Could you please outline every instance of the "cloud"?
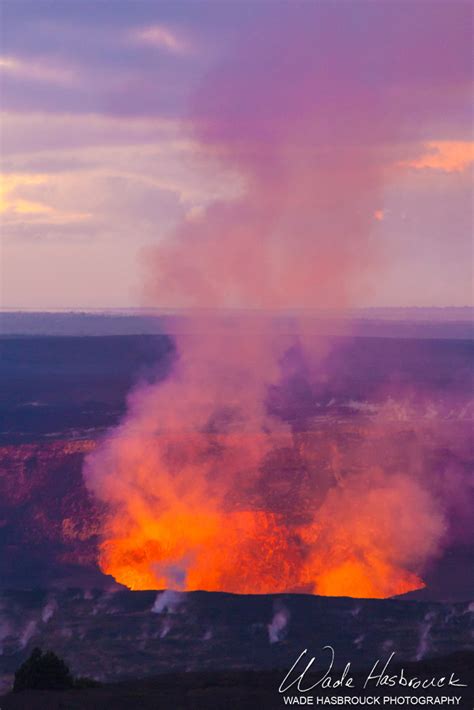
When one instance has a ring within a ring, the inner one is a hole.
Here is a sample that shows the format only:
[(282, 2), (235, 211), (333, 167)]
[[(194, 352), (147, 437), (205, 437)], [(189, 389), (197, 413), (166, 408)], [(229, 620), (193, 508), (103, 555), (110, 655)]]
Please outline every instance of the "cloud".
[[(364, 128), (371, 120), (377, 135), (369, 135), (374, 166), (394, 166), (408, 181), (434, 174), (451, 179), (466, 173), (465, 138), (471, 127), (470, 96), (471, 62), (467, 5), (430, 3), (430, 20), (426, 20), (425, 3), (414, 2), (411, 14), (401, 13), (396, 2), (380, 8), (374, 3), (358, 2), (358, 20), (341, 4), (318, 4), (294, 13), (283, 4), (271, 8), (257, 3), (244, 14), (238, 4), (215, 5), (210, 13), (197, 11), (193, 2), (164, 4), (124, 2), (112, 10), (107, 3), (95, 4), (91, 14), (77, 1), (39, 7), (36, 1), (5, 5), (5, 35), (0, 70), (2, 77), (2, 156), (4, 173), (47, 176), (37, 185), (22, 183), (6, 194), (9, 240), (41, 237), (115, 241), (107, 260), (117, 259), (117, 243), (128, 241), (127, 258), (146, 242), (159, 241), (184, 211), (188, 223), (199, 224), (209, 204), (241, 190), (240, 168), (254, 156), (269, 182), (281, 172), (294, 180), (289, 167), (309, 175), (298, 191), (303, 202), (309, 189), (311, 160), (319, 168), (322, 196), (342, 156), (356, 166), (367, 139)], [(371, 228), (384, 236), (378, 243), (407, 243), (403, 233), (392, 237), (398, 215), (382, 194), (378, 203), (362, 206)], [(200, 97), (194, 117), (204, 132), (213, 115), (222, 114), (218, 133), (202, 141), (198, 151), (188, 129), (196, 90), (208, 74), (212, 78), (198, 92), (210, 90), (210, 115), (199, 115)], [(224, 169), (211, 159), (226, 144), (239, 159)], [(431, 224), (421, 225), (409, 226), (413, 248), (425, 238)], [(363, 79), (363, 89), (352, 94), (346, 78), (348, 66)], [(304, 126), (304, 113), (294, 116), (301, 102), (316, 119)], [(451, 213), (452, 192), (433, 207)], [(295, 135), (284, 136), (285, 126), (296, 118), (300, 121)], [(388, 129), (400, 114), (407, 117), (396, 135)], [(300, 80), (292, 81), (292, 61), (301, 68)], [(278, 155), (267, 148), (279, 141), (284, 148)], [(313, 225), (316, 235), (328, 227), (321, 220)], [(234, 56), (236, 42), (251, 47)], [(344, 218), (344, 206), (351, 189), (346, 189), (340, 215)], [(218, 82), (229, 70), (233, 80)], [(457, 283), (450, 273), (442, 283)], [(340, 144), (328, 140), (335, 130)], [(299, 134), (305, 137), (303, 150), (299, 150)], [(461, 216), (451, 227), (458, 233)], [(298, 42), (291, 46), (291, 36), (298, 36)], [(409, 170), (398, 170), (402, 160)], [(399, 291), (399, 273), (393, 289)], [(412, 283), (421, 281), (417, 270)], [(236, 135), (242, 146), (232, 145)], [(413, 300), (413, 289), (405, 297)]]
[(161, 116), (139, 117), (118, 117), (96, 113), (64, 113), (5, 111), (0, 114), (2, 133), (2, 157), (4, 161), (13, 154), (26, 154), (48, 150), (54, 151), (97, 146), (159, 144), (169, 149), (178, 148), (182, 150), (191, 149), (189, 138), (186, 134), (186, 122), (166, 118)]
[[(20, 112), (42, 111), (52, 113), (104, 113), (110, 115), (128, 115), (147, 116), (164, 114), (174, 118), (181, 114), (204, 63), (198, 52), (191, 51), (190, 30), (182, 26), (184, 21), (169, 24), (161, 21), (155, 12), (142, 13), (136, 3), (124, 3), (124, 14), (114, 11), (100, 12), (96, 6), (93, 13), (69, 10), (63, 16), (59, 8), (50, 12), (45, 8), (44, 16), (35, 23), (20, 11), (7, 11), (4, 21), (7, 30), (3, 47), (4, 56), (0, 68), (2, 75), (2, 104), (6, 108)], [(90, 23), (91, 13), (95, 21)]]
[[(91, 213), (64, 210), (56, 208), (42, 200), (34, 200), (21, 196), (25, 191), (41, 189), (49, 183), (48, 175), (8, 174), (0, 175), (0, 214), (2, 214), (2, 227), (8, 233), (9, 226), (32, 224), (53, 224), (61, 225), (86, 220), (91, 217)], [(51, 186), (46, 188), (46, 192), (50, 191)]]
[(8, 148), (3, 155), (3, 189), (0, 195), (3, 246), (2, 257), (2, 304), (17, 307), (68, 307), (123, 306), (139, 302), (138, 274), (139, 270), (138, 254), (144, 246), (161, 239), (180, 220), (189, 215), (195, 216), (210, 202), (225, 194), (237, 194), (240, 188), (237, 176), (217, 166), (213, 157), (198, 149), (184, 129), (175, 122), (157, 118), (141, 119), (91, 115), (60, 115), (7, 113), (3, 122)]
[(70, 67), (65, 66), (63, 62), (60, 64), (36, 59), (33, 61), (25, 61), (19, 58), (2, 56), (0, 59), (0, 72), (3, 74), (10, 74), (18, 78), (54, 84), (61, 86), (70, 86), (76, 84), (79, 78), (77, 71)]
[(440, 170), (448, 173), (455, 172), (461, 172), (474, 162), (474, 141), (432, 141), (427, 143), (424, 147), (424, 151), (421, 156), (413, 160), (403, 163), (405, 166), (419, 170), (424, 169)]
[(17, 212), (23, 214), (39, 212), (48, 212), (48, 206), (33, 202), (15, 196), (15, 191), (23, 186), (38, 185), (45, 181), (45, 177), (41, 175), (18, 175), (13, 174), (9, 175), (0, 175), (0, 213)]
[(175, 32), (166, 26), (158, 24), (154, 24), (134, 31), (131, 37), (137, 42), (159, 48), (174, 53), (181, 54), (187, 52), (189, 47), (188, 43)]
[[(8, 147), (3, 156), (3, 177), (0, 195), (5, 236), (38, 236), (37, 225), (41, 224), (49, 236), (61, 237), (61, 231), (53, 228), (58, 225), (83, 224), (82, 234), (102, 239), (124, 237), (138, 245), (158, 238), (187, 213), (193, 219), (211, 202), (223, 196), (238, 195), (242, 187), (237, 174), (223, 169), (212, 156), (197, 147), (186, 131), (186, 126), (160, 119), (130, 119), (93, 115), (30, 115), (5, 113), (2, 121)], [(67, 231), (68, 235), (81, 234), (80, 230)]]

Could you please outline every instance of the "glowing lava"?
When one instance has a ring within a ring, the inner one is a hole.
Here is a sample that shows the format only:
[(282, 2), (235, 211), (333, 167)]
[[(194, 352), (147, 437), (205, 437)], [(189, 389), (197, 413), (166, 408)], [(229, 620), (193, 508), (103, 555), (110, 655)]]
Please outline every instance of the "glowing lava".
[[(264, 436), (220, 436), (154, 437), (137, 442), (137, 432), (123, 433), (109, 442), (107, 448), (91, 455), (89, 472), (101, 467), (100, 487), (95, 489), (111, 504), (99, 560), (102, 570), (133, 590), (170, 588), (248, 593), (300, 592), (359, 597), (388, 597), (425, 586), (419, 576), (410, 570), (428, 555), (443, 526), (427, 494), (413, 481), (402, 475), (387, 476), (379, 470), (352, 475), (338, 481), (332, 476), (325, 483), (317, 469), (308, 472), (304, 485), (295, 472), (283, 478), (283, 495), (271, 498), (273, 470), (257, 465), (268, 458), (269, 440)], [(307, 468), (313, 454), (307, 447), (299, 452), (301, 466)], [(225, 473), (225, 463), (238, 452), (239, 466)], [(322, 501), (317, 505), (313, 493), (324, 486)], [(419, 525), (427, 536), (414, 545)], [(287, 448), (276, 448), (282, 458), (289, 453)], [(415, 517), (412, 505), (419, 507)], [(270, 445), (276, 446), (275, 436)]]

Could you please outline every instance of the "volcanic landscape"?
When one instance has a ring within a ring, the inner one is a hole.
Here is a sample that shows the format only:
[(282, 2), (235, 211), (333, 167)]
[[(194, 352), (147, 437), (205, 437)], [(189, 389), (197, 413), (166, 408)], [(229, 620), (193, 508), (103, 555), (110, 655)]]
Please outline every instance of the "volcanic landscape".
[[(399, 657), (415, 662), (473, 648), (472, 522), (469, 517), (472, 458), (470, 435), (472, 424), (472, 343), (459, 323), (433, 331), (433, 325), (381, 324), (377, 330), (391, 337), (375, 337), (373, 324), (363, 322), (354, 336), (334, 336), (322, 377), (312, 380), (300, 369), (269, 394), (268, 407), (286, 426), (265, 462), (274, 482), (264, 502), (277, 520), (286, 519), (294, 526), (294, 509), (319, 510), (333, 489), (377, 466), (389, 477), (404, 472), (424, 483), (429, 474), (430, 491), (442, 524), (428, 529), (433, 538), (421, 563), (403, 571), (411, 592), (396, 577), (348, 586), (338, 575), (320, 577), (320, 588), (292, 587), (272, 572), (257, 589), (251, 571), (262, 548), (239, 560), (239, 573), (222, 578), (209, 588), (182, 585), (178, 574), (174, 591), (164, 591), (148, 574), (149, 561), (132, 554), (118, 572), (103, 556), (104, 524), (108, 514), (107, 502), (93, 495), (84, 480), (84, 462), (125, 415), (127, 395), (136, 384), (165, 382), (175, 357), (173, 338), (163, 333), (124, 333), (138, 327), (138, 320), (120, 320), (121, 334), (91, 335), (90, 320), (73, 319), (75, 333), (85, 323), (85, 335), (67, 335), (71, 317), (48, 317), (50, 336), (17, 333), (7, 318), (0, 343), (3, 390), (0, 460), (0, 663), (3, 688), (8, 689), (14, 671), (35, 645), (54, 650), (67, 660), (76, 674), (114, 681), (179, 671), (286, 669), (310, 642), (315, 653), (327, 643), (337, 646), (339, 663), (356, 656), (360, 669), (396, 648)], [(245, 494), (245, 506), (260, 515), (262, 496), (258, 483)], [(465, 488), (466, 496), (450, 497), (449, 486), (454, 477)], [(363, 573), (368, 551), (351, 563)], [(239, 510), (239, 497), (229, 503), (229, 510)], [(135, 569), (137, 584), (125, 582)], [(114, 320), (108, 319), (108, 328), (114, 333)]]

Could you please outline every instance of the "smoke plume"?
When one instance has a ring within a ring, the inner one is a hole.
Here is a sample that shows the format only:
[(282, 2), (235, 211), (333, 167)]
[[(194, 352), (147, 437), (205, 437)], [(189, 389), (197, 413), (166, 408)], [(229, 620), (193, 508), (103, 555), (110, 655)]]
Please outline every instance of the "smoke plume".
[[(383, 189), (399, 159), (390, 152), (404, 140), (416, 140), (421, 122), (439, 108), (437, 94), (420, 101), (417, 92), (438, 52), (438, 39), (447, 27), (437, 13), (417, 33), (418, 12), (405, 19), (390, 6), (374, 7), (363, 32), (345, 3), (272, 4), (272, 13), (257, 12), (253, 28), (207, 78), (196, 97), (191, 114), (198, 147), (242, 177), (242, 193), (231, 200), (218, 200), (183, 221), (175, 231), (146, 254), (146, 301), (158, 308), (186, 309), (191, 327), (175, 331), (177, 358), (166, 382), (139, 386), (129, 397), (127, 416), (88, 458), (84, 475), (90, 491), (107, 505), (100, 556), (101, 569), (133, 589), (160, 588), (221, 590), (245, 593), (304, 591), (330, 595), (387, 597), (424, 586), (419, 574), (439, 549), (445, 529), (444, 512), (423, 481), (408, 470), (387, 471), (382, 461), (369, 461), (358, 470), (340, 466), (340, 447), (334, 443), (331, 469), (321, 465), (320, 448), (326, 446), (320, 432), (311, 438), (269, 406), (270, 393), (286, 382), (295, 383), (316, 372), (330, 344), (303, 316), (304, 309), (345, 310), (369, 295), (370, 277), (383, 268), (383, 257), (371, 230), (382, 206)], [(411, 57), (416, 68), (405, 94), (397, 94), (397, 86), (406, 76)], [(284, 333), (278, 316), (292, 314), (294, 332)], [(347, 43), (344, 56), (334, 49), (343, 40)]]
[(274, 613), (271, 621), (267, 626), (268, 635), (270, 644), (273, 644), (278, 642), (284, 638), (287, 632), (287, 628), (290, 618), (290, 614), (287, 608), (280, 602), (276, 602), (274, 606)]

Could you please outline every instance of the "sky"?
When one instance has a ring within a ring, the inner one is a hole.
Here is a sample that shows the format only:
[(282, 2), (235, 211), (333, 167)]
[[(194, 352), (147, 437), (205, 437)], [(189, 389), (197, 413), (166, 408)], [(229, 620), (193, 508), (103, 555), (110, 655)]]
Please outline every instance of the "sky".
[[(309, 185), (337, 179), (333, 219), (366, 210), (366, 245), (378, 256), (356, 303), (361, 306), (466, 306), (472, 301), (472, 167), (474, 160), (472, 101), (472, 4), (463, 0), (295, 0), (181, 0), (175, 1), (111, 0), (3, 0), (0, 56), (1, 132), (1, 307), (24, 309), (92, 309), (146, 306), (147, 258), (160, 243), (172, 244), (177, 230), (202, 219), (215, 203), (230, 205), (249, 189), (249, 177), (258, 181), (260, 198), (270, 199), (273, 169), (287, 170), (281, 161), (286, 157), (292, 196), (299, 179), (303, 181), (303, 211), (309, 235), (321, 228), (316, 209), (308, 211)], [(341, 178), (341, 164), (361, 169), (360, 180)], [(377, 186), (367, 201), (356, 184), (369, 184), (376, 174)], [(292, 232), (281, 219), (277, 236), (291, 244)], [(370, 155), (370, 160), (343, 160), (355, 148)], [(351, 224), (346, 218), (344, 240), (351, 245)], [(300, 136), (295, 128), (301, 112)]]

